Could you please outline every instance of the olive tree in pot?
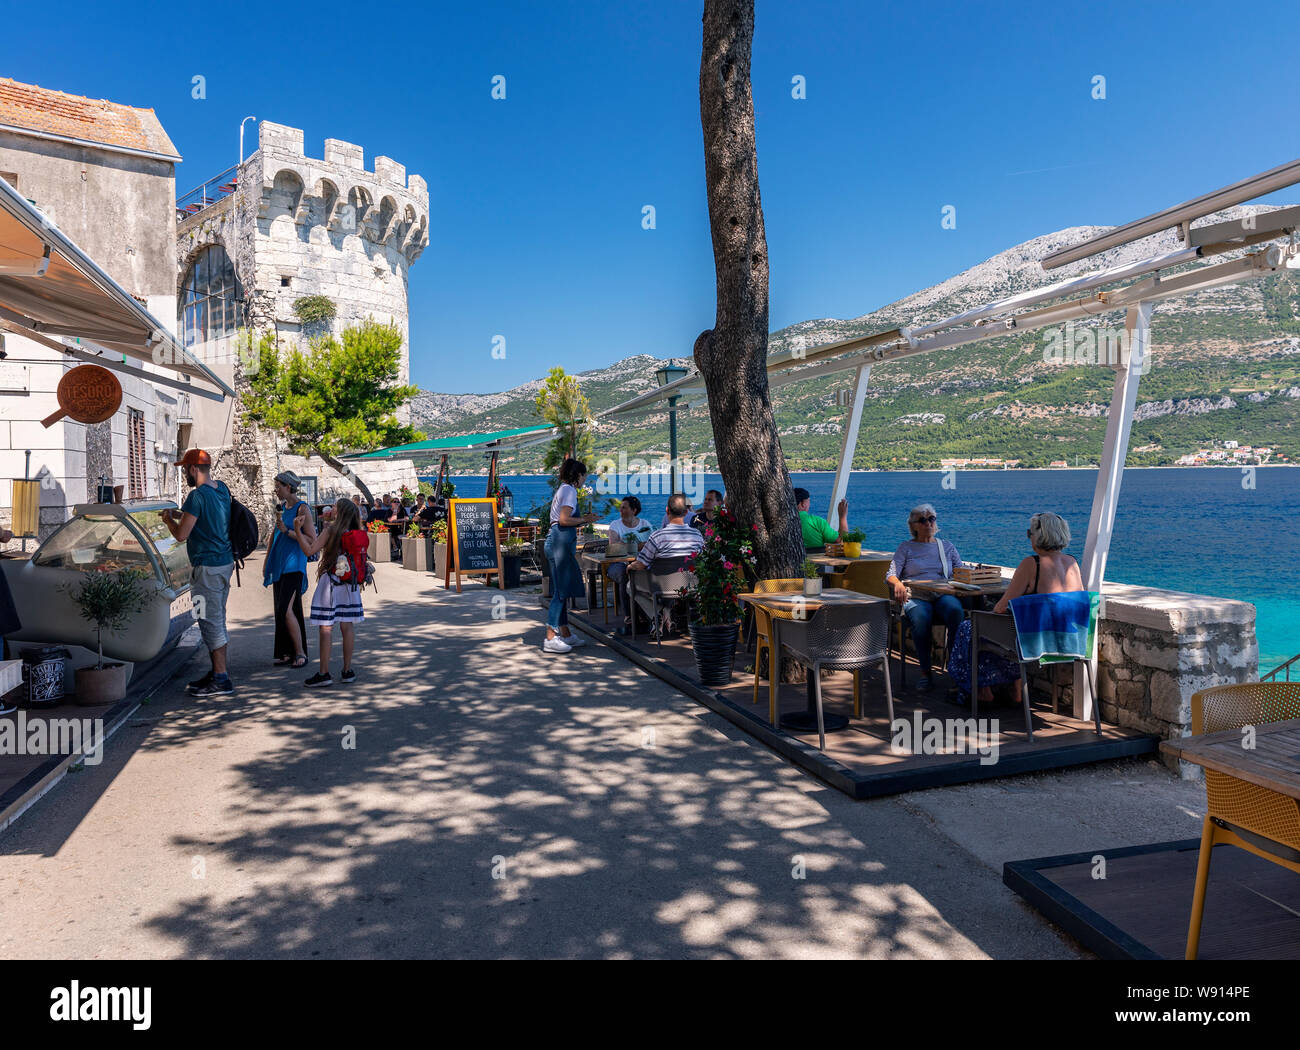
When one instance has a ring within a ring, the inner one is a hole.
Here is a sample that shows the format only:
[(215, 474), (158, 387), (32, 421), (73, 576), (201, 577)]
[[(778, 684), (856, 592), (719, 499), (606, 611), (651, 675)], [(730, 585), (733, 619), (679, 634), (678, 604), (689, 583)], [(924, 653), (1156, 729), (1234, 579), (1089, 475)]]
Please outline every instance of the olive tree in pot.
[(76, 702), (88, 706), (111, 703), (123, 698), (126, 690), (126, 665), (122, 663), (104, 663), (102, 637), (105, 631), (120, 633), (130, 626), (132, 617), (144, 610), (153, 596), (141, 584), (149, 577), (141, 570), (127, 569), (113, 572), (91, 570), (84, 573), (81, 583), (65, 587), (82, 615), (96, 627), (98, 658), (96, 666), (77, 669), (75, 673)]
[(730, 681), (741, 616), (740, 594), (744, 588), (744, 569), (754, 565), (753, 534), (738, 522), (733, 512), (722, 506), (709, 511), (704, 528), (705, 543), (702, 549), (688, 559), (685, 568), (697, 578), (694, 591), (683, 592), (691, 607), (689, 630), (700, 680), (705, 686), (722, 686)]

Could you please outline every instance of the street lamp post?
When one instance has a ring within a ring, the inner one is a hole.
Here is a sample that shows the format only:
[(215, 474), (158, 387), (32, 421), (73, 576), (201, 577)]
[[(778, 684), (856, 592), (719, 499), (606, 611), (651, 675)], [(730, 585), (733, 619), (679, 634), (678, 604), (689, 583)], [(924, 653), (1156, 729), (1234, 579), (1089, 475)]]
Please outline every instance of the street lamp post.
[[(670, 440), (670, 462), (671, 494), (678, 491), (677, 462), (678, 458), (676, 405), (679, 396), (673, 395), (668, 398), (669, 408)], [(661, 367), (655, 371), (657, 385), (661, 388), (688, 375), (686, 368), (669, 364)]]
[(244, 126), (250, 120), (256, 120), (255, 116), (250, 115), (241, 122), (239, 132), (239, 165), (241, 165), (244, 158)]

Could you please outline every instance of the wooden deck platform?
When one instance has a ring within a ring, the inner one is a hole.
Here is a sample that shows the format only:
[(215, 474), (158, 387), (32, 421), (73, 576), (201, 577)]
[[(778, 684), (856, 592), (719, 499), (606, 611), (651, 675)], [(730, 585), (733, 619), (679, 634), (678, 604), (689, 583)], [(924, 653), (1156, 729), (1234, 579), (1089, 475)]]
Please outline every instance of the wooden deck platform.
[[(1087, 851), (1071, 855), (1009, 862), (1004, 866), (1004, 883), (1056, 924), (1103, 958), (1184, 959), (1200, 840), (1191, 839), (1111, 850)], [(1300, 959), (1300, 876), (1233, 846), (1217, 846), (1212, 857), (1198, 959), (1248, 960)], [(1098, 878), (1099, 858), (1105, 858), (1105, 878)]]
[[(661, 647), (643, 634), (634, 639), (616, 634), (622, 619), (612, 613), (606, 625), (603, 610), (569, 613), (574, 626), (608, 644), (641, 667), (705, 704), (805, 769), (853, 797), (864, 798), (1155, 752), (1158, 742), (1154, 736), (1104, 724), (1100, 738), (1091, 724), (1051, 710), (1047, 699), (1035, 697), (1034, 743), (1028, 742), (1021, 706), (980, 707), (979, 717), (988, 735), (966, 740), (955, 723), (970, 717), (969, 710), (947, 700), (950, 682), (944, 674), (935, 674), (932, 692), (917, 693), (918, 668), (912, 663), (907, 669), (905, 689), (899, 687), (899, 666), (893, 659), (895, 720), (905, 720), (909, 728), (896, 738), (889, 725), (880, 670), (862, 674), (862, 719), (853, 718), (852, 675), (845, 673), (823, 675), (823, 709), (849, 717), (848, 729), (826, 735), (826, 752), (819, 751), (817, 733), (796, 732), (770, 725), (767, 680), (761, 679), (758, 703), (753, 703), (753, 654), (738, 646), (731, 685), (718, 689), (700, 685), (689, 637), (668, 638)], [(808, 704), (805, 683), (786, 683), (779, 688), (779, 714), (798, 712)], [(928, 753), (907, 753), (918, 728), (921, 736), (941, 730), (948, 746), (917, 748)]]

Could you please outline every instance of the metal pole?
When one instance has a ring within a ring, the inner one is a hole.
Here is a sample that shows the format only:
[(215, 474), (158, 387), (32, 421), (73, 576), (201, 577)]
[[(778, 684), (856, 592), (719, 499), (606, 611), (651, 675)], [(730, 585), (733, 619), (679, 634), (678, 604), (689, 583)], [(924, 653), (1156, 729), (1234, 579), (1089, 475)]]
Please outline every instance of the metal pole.
[(849, 417), (843, 433), (841, 453), (827, 515), (827, 521), (835, 527), (838, 523), (837, 507), (840, 500), (845, 498), (858, 438), (860, 426), (871, 370), (871, 365), (860, 365), (856, 371), (853, 399)]
[(678, 492), (677, 461), (678, 454), (676, 405), (678, 398), (674, 396), (669, 398), (670, 444), (670, 474), (671, 484), (670, 495)]
[[(1132, 425), (1140, 376), (1146, 366), (1149, 343), (1150, 322), (1154, 303), (1140, 302), (1127, 310), (1126, 331), (1128, 343), (1128, 360), (1117, 362), (1115, 382), (1085, 545), (1082, 573), (1085, 589), (1100, 593), (1102, 589)], [(1096, 702), (1087, 687), (1082, 665), (1076, 661), (1074, 673), (1074, 717), (1086, 720), (1092, 717), (1092, 703)]]
[(238, 169), (242, 164), (244, 157), (244, 127), (248, 120), (256, 120), (255, 116), (250, 115), (241, 122), (239, 132), (239, 160), (236, 169), (236, 179), (239, 175)]

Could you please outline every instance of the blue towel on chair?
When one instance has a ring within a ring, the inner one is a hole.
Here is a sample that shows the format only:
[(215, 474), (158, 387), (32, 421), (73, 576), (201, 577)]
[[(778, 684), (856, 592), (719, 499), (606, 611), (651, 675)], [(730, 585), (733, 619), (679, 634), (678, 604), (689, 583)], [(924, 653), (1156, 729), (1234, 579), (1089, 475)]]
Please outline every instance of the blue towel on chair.
[(1022, 659), (1027, 662), (1040, 661), (1048, 663), (1091, 658), (1093, 654), (1096, 618), (1100, 597), (1096, 592), (1079, 591), (1045, 594), (1024, 595), (1009, 602), (1016, 629)]

